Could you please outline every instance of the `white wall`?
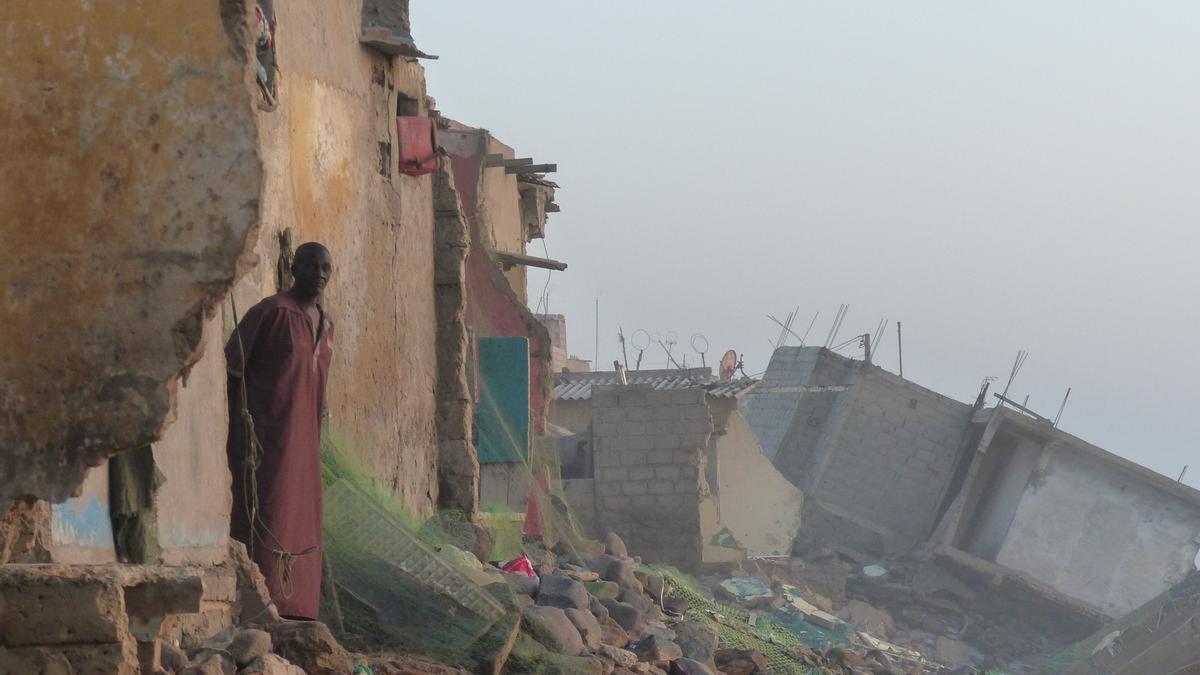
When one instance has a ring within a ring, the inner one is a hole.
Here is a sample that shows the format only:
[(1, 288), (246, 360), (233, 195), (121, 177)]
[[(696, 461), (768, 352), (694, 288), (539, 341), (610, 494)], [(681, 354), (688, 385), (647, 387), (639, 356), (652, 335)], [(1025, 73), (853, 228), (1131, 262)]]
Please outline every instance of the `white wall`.
[(725, 434), (717, 437), (718, 499), (720, 526), (728, 529), (749, 556), (790, 555), (793, 540), (800, 529), (804, 495), (774, 467), (764, 454), (742, 413), (735, 410), (728, 417)]
[(1200, 507), (1164, 493), (1138, 478), (1117, 470), (1111, 465), (1060, 445), (1050, 456), (1043, 472), (1032, 477), (996, 562), (1047, 583), (1118, 618), (1159, 594), (1191, 572), (1197, 551), (1197, 536), (1200, 531)]

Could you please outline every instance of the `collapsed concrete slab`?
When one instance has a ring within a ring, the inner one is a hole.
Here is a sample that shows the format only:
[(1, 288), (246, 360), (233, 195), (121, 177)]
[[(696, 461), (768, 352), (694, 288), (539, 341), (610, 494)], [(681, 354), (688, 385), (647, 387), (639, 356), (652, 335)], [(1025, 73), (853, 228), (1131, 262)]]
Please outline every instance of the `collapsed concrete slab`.
[(855, 361), (819, 347), (784, 347), (775, 351), (761, 384), (742, 399), (742, 410), (773, 464), (805, 494), (805, 532), (809, 536), (876, 552), (912, 550), (925, 541), (937, 520), (942, 499), (958, 466), (972, 406), (951, 399), (862, 361)]
[(979, 412), (973, 420), (975, 445), (971, 449), (971, 466), (931, 543), (947, 553), (996, 565), (1059, 591), (1109, 619), (1123, 616), (1191, 574), (1200, 544), (1200, 491), (1139, 466), (1053, 427), (1050, 423), (1009, 408), (995, 408)]

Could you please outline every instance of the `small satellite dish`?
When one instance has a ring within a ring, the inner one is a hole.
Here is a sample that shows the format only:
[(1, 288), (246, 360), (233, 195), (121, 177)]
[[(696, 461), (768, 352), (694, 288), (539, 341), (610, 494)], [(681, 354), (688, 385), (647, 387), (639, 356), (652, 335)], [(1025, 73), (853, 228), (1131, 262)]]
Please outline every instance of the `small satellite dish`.
[(727, 382), (731, 380), (733, 375), (737, 368), (738, 362), (737, 353), (733, 350), (728, 350), (723, 356), (720, 362), (720, 381)]

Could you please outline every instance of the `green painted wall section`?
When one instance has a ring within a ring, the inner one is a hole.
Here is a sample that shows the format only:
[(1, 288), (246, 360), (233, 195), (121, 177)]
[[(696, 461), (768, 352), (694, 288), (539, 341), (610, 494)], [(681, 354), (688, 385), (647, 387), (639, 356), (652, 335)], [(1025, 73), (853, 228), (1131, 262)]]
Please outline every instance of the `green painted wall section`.
[(475, 438), (480, 463), (527, 462), (530, 443), (530, 413), (529, 340), (523, 337), (484, 337), (478, 339), (478, 383), (479, 397), (475, 419)]

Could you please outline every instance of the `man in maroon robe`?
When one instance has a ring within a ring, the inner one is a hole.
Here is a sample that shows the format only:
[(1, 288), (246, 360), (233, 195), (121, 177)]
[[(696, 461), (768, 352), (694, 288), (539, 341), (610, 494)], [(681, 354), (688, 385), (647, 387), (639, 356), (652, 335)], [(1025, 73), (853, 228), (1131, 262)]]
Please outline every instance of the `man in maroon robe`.
[(328, 369), (332, 354), (332, 324), (319, 299), (332, 271), (331, 253), (319, 243), (306, 243), (296, 249), (292, 270), (294, 285), (288, 290), (265, 299), (246, 312), (225, 348), (229, 377), (230, 427), (226, 452), (233, 477), (233, 507), (230, 535), (245, 544), (265, 577), (272, 598), (282, 616), (297, 619), (317, 619), (322, 571), (322, 487), (319, 455), (321, 422)]

